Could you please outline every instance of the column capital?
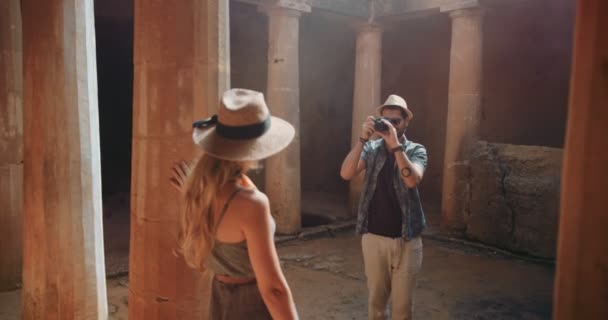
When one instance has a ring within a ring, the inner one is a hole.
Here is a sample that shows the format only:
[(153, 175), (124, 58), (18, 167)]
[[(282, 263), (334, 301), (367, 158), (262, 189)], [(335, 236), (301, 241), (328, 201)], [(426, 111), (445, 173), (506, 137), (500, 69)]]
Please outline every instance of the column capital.
[(311, 6), (304, 0), (270, 0), (262, 3), (258, 8), (259, 11), (267, 14), (268, 15), (284, 15), (299, 16), (303, 13), (311, 13)]
[(440, 11), (445, 12), (450, 14), (450, 17), (454, 18), (464, 16), (474, 16), (483, 15), (484, 11), (482, 6), (479, 0), (461, 0), (445, 4), (440, 6)]

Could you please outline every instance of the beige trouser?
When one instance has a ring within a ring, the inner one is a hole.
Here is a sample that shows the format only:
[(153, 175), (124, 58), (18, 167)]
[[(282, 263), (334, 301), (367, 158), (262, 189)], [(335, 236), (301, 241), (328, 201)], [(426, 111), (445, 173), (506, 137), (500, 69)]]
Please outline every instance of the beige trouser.
[(391, 300), (391, 320), (397, 320), (412, 319), (413, 291), (416, 285), (416, 278), (422, 264), (422, 242), (420, 236), (407, 241), (401, 238), (394, 239), (367, 233), (362, 236), (362, 248), (369, 295), (368, 302), (368, 319), (373, 320), (386, 319), (386, 312), (389, 296)]

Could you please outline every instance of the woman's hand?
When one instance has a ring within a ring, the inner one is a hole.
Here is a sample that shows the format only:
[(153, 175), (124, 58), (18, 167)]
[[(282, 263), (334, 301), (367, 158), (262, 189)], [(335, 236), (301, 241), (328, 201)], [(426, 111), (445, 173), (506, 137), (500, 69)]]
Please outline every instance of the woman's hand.
[(186, 194), (186, 184), (188, 177), (191, 172), (191, 168), (187, 162), (182, 160), (173, 164), (172, 171), (172, 175), (170, 179), (171, 184), (176, 190), (182, 194)]

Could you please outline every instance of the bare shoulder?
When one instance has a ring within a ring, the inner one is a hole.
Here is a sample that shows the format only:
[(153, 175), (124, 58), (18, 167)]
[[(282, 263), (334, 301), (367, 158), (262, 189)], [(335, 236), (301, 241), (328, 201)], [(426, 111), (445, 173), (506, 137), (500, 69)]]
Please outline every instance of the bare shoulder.
[(253, 218), (258, 218), (262, 216), (268, 212), (269, 204), (269, 200), (267, 196), (262, 192), (256, 189), (242, 189), (237, 195), (234, 200), (235, 210), (242, 220), (247, 220)]

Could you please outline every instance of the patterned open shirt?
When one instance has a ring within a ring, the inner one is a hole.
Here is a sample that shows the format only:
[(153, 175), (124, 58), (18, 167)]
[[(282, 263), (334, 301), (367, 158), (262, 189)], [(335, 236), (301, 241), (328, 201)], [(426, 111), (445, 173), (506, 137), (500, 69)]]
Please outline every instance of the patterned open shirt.
[[(366, 162), (365, 178), (362, 193), (359, 204), (356, 231), (360, 234), (368, 233), (368, 224), (369, 206), (375, 192), (378, 180), (378, 176), (388, 156), (388, 152), (383, 139), (369, 141), (365, 144), (360, 158)], [(426, 226), (426, 223), (418, 189), (417, 187), (412, 188), (408, 188), (403, 180), (400, 176), (398, 167), (396, 165), (393, 177), (393, 185), (395, 189), (402, 215), (402, 224), (401, 231), (402, 237), (408, 240), (419, 236), (422, 231)], [(419, 144), (404, 139), (403, 145), (407, 156), (412, 163), (417, 163), (426, 169), (427, 163), (427, 153), (425, 147)]]

